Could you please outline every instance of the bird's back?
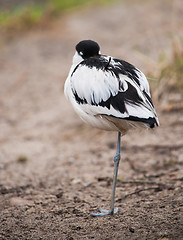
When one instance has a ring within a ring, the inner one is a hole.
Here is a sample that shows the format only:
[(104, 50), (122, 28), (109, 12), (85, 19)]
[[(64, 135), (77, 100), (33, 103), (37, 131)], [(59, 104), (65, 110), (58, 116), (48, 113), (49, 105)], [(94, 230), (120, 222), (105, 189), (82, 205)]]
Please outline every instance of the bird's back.
[(66, 82), (65, 92), (68, 96), (73, 106), (76, 111), (84, 121), (93, 126), (108, 130), (119, 130), (124, 133), (131, 128), (144, 128), (157, 126), (159, 125), (157, 116), (151, 99), (148, 82), (144, 74), (137, 68), (125, 61), (113, 58), (114, 57), (99, 55), (101, 56), (87, 58), (74, 67), (70, 73)]

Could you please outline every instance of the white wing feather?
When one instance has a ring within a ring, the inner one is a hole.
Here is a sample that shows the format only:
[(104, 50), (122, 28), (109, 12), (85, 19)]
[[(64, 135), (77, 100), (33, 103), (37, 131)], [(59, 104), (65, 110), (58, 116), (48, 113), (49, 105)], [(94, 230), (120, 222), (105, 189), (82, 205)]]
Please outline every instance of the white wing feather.
[[(74, 73), (70, 79), (71, 83), (71, 87), (72, 91), (76, 92), (79, 98), (87, 101), (87, 104), (80, 104), (80, 108), (84, 111), (89, 114), (95, 115), (100, 114), (112, 115), (116, 117), (122, 118), (130, 116), (136, 116), (134, 117), (144, 118), (155, 117), (155, 112), (151, 104), (148, 104), (148, 101), (142, 92), (142, 89), (149, 91), (149, 86), (147, 80), (145, 82), (145, 86), (143, 87), (142, 83), (145, 76), (141, 75), (143, 79), (141, 79), (141, 89), (138, 84), (125, 75), (120, 74), (118, 79), (112, 72), (99, 69), (99, 70), (94, 67), (89, 69), (87, 66), (80, 65)], [(120, 92), (125, 92), (129, 86), (127, 84), (128, 82), (135, 88), (138, 94), (139, 98), (143, 101), (143, 105), (137, 105), (126, 101), (125, 106), (128, 112), (122, 113), (116, 109), (111, 106), (109, 110), (106, 106), (96, 106), (91, 104), (93, 103), (98, 104), (102, 101), (106, 101), (112, 96), (116, 96)], [(123, 90), (119, 90), (119, 80), (121, 85), (123, 85)]]

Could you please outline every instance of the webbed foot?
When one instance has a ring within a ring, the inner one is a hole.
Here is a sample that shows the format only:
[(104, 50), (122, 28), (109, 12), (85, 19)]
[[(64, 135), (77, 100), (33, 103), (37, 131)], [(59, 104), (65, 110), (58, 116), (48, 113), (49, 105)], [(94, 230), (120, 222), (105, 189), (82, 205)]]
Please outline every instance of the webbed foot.
[(98, 208), (99, 213), (90, 213), (91, 215), (95, 217), (100, 216), (112, 215), (117, 213), (118, 212), (118, 208), (116, 208), (113, 210), (108, 210), (99, 208), (99, 210)]

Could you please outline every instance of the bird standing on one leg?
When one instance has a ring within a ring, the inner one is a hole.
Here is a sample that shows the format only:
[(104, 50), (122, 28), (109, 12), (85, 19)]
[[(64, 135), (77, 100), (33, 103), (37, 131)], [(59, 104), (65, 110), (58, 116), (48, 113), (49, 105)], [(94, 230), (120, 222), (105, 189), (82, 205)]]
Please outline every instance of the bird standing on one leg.
[(129, 63), (109, 56), (101, 55), (99, 45), (95, 42), (91, 40), (85, 40), (80, 42), (76, 46), (76, 52), (73, 58), (73, 62), (69, 74), (65, 83), (64, 90), (65, 95), (70, 101), (74, 109), (83, 121), (94, 127), (110, 131), (118, 131), (118, 137), (117, 152), (114, 158), (114, 176), (112, 190), (111, 208), (109, 211), (101, 209), (99, 209), (100, 213), (92, 214), (94, 216), (112, 215), (118, 211), (118, 209), (114, 209), (115, 193), (117, 175), (120, 158), (120, 147), (121, 135), (126, 134), (128, 130), (135, 128), (154, 128), (155, 125), (159, 126), (158, 118), (152, 102), (148, 82), (145, 76), (140, 70)]

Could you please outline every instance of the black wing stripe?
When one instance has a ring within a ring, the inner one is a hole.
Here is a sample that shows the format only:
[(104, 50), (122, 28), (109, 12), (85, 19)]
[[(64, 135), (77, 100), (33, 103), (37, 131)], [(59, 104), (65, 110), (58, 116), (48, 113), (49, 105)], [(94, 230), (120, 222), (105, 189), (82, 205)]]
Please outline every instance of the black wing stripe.
[(154, 109), (154, 106), (152, 101), (150, 97), (145, 91), (144, 89), (143, 92), (143, 93), (148, 100)]
[(111, 105), (115, 110), (116, 110), (122, 113), (128, 112), (127, 111), (125, 104), (126, 103), (130, 103), (134, 105), (138, 105), (143, 104), (143, 103), (142, 99), (140, 99), (138, 94), (135, 88), (129, 83), (127, 83), (128, 85), (128, 89), (124, 92), (117, 92), (119, 93), (115, 96), (112, 96), (106, 101), (105, 102), (103, 101), (98, 104), (99, 105), (103, 107), (107, 107), (109, 110)]
[[(141, 118), (133, 116), (128, 116), (130, 117), (124, 117), (120, 119), (122, 119), (132, 121), (138, 122), (142, 122), (149, 125), (151, 127), (149, 128), (154, 128), (156, 123), (157, 127), (158, 125), (158, 124), (155, 118), (151, 117), (147, 118)], [(112, 115), (109, 115), (114, 118), (118, 118), (118, 119), (121, 117), (116, 117)]]
[[(117, 92), (119, 93), (115, 96), (110, 96), (107, 101), (102, 101), (98, 103), (98, 104), (92, 101), (91, 100), (91, 105), (98, 106), (107, 107), (109, 110), (111, 106), (116, 110), (122, 113), (128, 112), (127, 111), (125, 104), (125, 103), (129, 103), (135, 105), (144, 105), (143, 101), (139, 96), (136, 89), (128, 82), (128, 89), (124, 92)], [(83, 99), (78, 96), (77, 92), (73, 92), (75, 98), (78, 104), (89, 104), (85, 98), (83, 98)]]
[(129, 63), (123, 60), (115, 59), (114, 57), (114, 62), (118, 64), (118, 67), (114, 68), (113, 69), (114, 73), (115, 71), (115, 75), (119, 77), (119, 74), (121, 74), (125, 75), (132, 80), (134, 80), (138, 85), (139, 87), (140, 85), (139, 77), (137, 73), (139, 71), (136, 67)]

